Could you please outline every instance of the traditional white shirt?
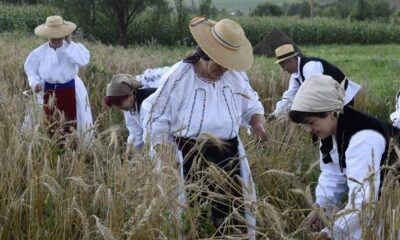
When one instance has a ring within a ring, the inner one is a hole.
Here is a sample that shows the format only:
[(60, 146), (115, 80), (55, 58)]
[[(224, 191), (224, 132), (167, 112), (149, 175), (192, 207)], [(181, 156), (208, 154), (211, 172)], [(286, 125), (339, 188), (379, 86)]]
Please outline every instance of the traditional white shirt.
[[(90, 53), (82, 44), (73, 42), (69, 43), (63, 40), (63, 45), (59, 48), (55, 49), (51, 48), (48, 42), (33, 50), (28, 56), (24, 65), (30, 86), (34, 89), (37, 84), (42, 84), (42, 95), (45, 82), (52, 83), (65, 83), (75, 78), (76, 108), (77, 106), (77, 127), (84, 136), (85, 140), (89, 140), (91, 136), (91, 130), (93, 123), (92, 116), (87, 91), (83, 83), (78, 74), (79, 68), (89, 63)], [(39, 96), (38, 103), (42, 104), (42, 100)]]
[[(386, 142), (385, 138), (379, 132), (372, 130), (362, 130), (353, 135), (350, 140), (348, 148), (345, 152), (346, 158), (346, 168), (341, 172), (339, 164), (339, 158), (336, 141), (333, 137), (333, 148), (330, 153), (333, 162), (325, 164), (320, 156), (320, 166), (321, 172), (316, 190), (316, 203), (322, 207), (327, 208), (326, 214), (330, 216), (334, 208), (339, 208), (342, 198), (347, 191), (348, 195), (348, 200), (346, 206), (338, 212), (344, 214), (335, 220), (333, 226), (333, 233), (326, 229), (322, 230), (329, 233), (335, 239), (361, 239), (361, 235), (362, 231), (358, 214), (361, 214), (361, 207), (363, 203), (368, 203), (370, 199), (378, 200), (378, 193), (381, 181), (380, 176), (380, 169), (381, 157), (385, 150)], [(369, 177), (372, 171), (375, 175), (373, 181), (374, 186), (370, 185), (371, 179)], [(348, 210), (357, 210), (352, 212)], [(349, 213), (345, 214), (347, 210)]]
[[(240, 125), (247, 126), (253, 114), (264, 114), (264, 110), (256, 92), (251, 88), (246, 73), (228, 70), (221, 77), (218, 81), (211, 82), (201, 78), (195, 72), (193, 64), (178, 62), (166, 73), (162, 76), (159, 87), (156, 92), (146, 99), (142, 104), (142, 108), (148, 111), (143, 122), (146, 136), (150, 136), (152, 147), (160, 143), (170, 142), (172, 136), (178, 136), (190, 138), (199, 136), (199, 134), (208, 133), (220, 139), (230, 139), (238, 135)], [(240, 173), (243, 183), (242, 190), (246, 202), (255, 202), (256, 194), (249, 166), (243, 145), (238, 137), (239, 144), (238, 148), (240, 159)], [(246, 205), (245, 214), (248, 226), (249, 239), (255, 239), (255, 229), (256, 221), (250, 209)], [(177, 149), (177, 158), (179, 162), (181, 178), (183, 183), (183, 155)], [(184, 193), (180, 195), (179, 201), (183, 204), (185, 198)]]
[[(296, 73), (291, 74), (288, 88), (283, 94), (281, 99), (276, 104), (275, 111), (272, 113), (275, 117), (282, 113), (289, 112), (294, 98), (300, 86), (304, 81), (306, 79), (313, 75), (319, 75), (323, 74), (324, 70), (322, 63), (319, 61), (310, 61), (306, 63), (303, 67), (303, 71), (304, 79), (300, 76), (300, 57), (297, 57), (298, 63), (298, 69)], [(358, 84), (349, 80), (348, 85), (346, 89), (345, 100), (345, 105), (349, 103), (355, 96), (362, 87)]]
[(164, 74), (171, 68), (167, 66), (158, 68), (150, 69), (146, 69), (142, 74), (138, 75), (135, 76), (137, 80), (139, 80), (142, 84), (144, 89), (145, 88), (158, 88), (161, 77)]
[(124, 114), (125, 124), (129, 132), (129, 135), (127, 141), (128, 144), (133, 144), (134, 148), (138, 150), (142, 148), (144, 143), (144, 138), (143, 134), (144, 132), (142, 127), (142, 123), (144, 119), (144, 117), (146, 113), (145, 109), (142, 109), (138, 112), (124, 111)]
[[(141, 149), (144, 143), (143, 128), (142, 124), (146, 113), (146, 109), (142, 109), (138, 112), (124, 111), (125, 124), (129, 132), (129, 135), (127, 141), (128, 144), (133, 144), (135, 149), (137, 150)], [(141, 82), (144, 88), (158, 88), (162, 75), (166, 73), (171, 67), (160, 67), (162, 68), (146, 69), (142, 74), (134, 76)]]
[(394, 127), (400, 128), (400, 92), (398, 93), (397, 94), (395, 99), (396, 101), (396, 109), (395, 111), (391, 113), (390, 118)]
[(172, 135), (185, 137), (189, 138), (198, 136), (202, 133), (210, 133), (221, 139), (231, 139), (238, 135), (240, 125), (245, 125), (249, 123), (250, 119), (253, 114), (264, 114), (264, 110), (256, 92), (251, 87), (249, 81), (245, 72), (240, 72), (228, 70), (223, 74), (219, 80), (211, 82), (201, 78), (196, 74), (193, 64), (180, 62), (173, 66), (174, 71), (169, 71), (161, 78), (161, 85), (156, 92), (144, 101), (142, 105), (147, 109), (151, 110), (149, 119), (151, 124), (148, 128), (153, 144), (168, 140)]

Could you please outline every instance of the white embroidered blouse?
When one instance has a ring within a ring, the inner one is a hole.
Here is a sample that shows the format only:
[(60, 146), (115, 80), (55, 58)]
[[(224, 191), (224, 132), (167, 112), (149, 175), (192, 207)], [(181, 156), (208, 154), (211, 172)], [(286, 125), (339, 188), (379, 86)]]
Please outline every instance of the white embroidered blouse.
[(161, 85), (156, 92), (143, 102), (142, 106), (150, 110), (150, 115), (145, 123), (147, 130), (151, 137), (153, 144), (168, 140), (171, 135), (191, 138), (199, 136), (202, 133), (210, 133), (221, 139), (231, 139), (238, 135), (240, 125), (248, 125), (250, 119), (253, 114), (264, 114), (264, 108), (259, 100), (258, 95), (252, 88), (245, 72), (240, 72), (228, 70), (223, 75), (218, 81), (212, 82), (207, 81), (199, 77), (195, 72), (193, 64), (179, 62), (173, 66), (173, 70), (162, 76)]

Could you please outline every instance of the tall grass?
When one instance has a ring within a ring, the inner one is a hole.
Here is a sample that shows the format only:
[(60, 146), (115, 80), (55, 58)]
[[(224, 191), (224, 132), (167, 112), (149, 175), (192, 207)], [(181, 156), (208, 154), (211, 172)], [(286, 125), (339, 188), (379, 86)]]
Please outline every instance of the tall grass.
[[(105, 108), (102, 102), (106, 84), (115, 72), (137, 74), (150, 67), (170, 65), (181, 59), (191, 48), (172, 49), (156, 46), (147, 46), (124, 49), (93, 43), (85, 43), (91, 52), (91, 63), (79, 73), (88, 89), (96, 126), (93, 142), (89, 144), (76, 144), (77, 139), (73, 137), (67, 139), (73, 147), (60, 150), (53, 139), (48, 138), (41, 108), (34, 104), (32, 99), (22, 97), (22, 90), (28, 88), (23, 66), (25, 58), (33, 48), (43, 43), (42, 39), (18, 35), (4, 34), (0, 37), (0, 80), (2, 88), (0, 98), (0, 225), (0, 239), (177, 239), (180, 234), (185, 234), (189, 239), (212, 238), (214, 233), (206, 221), (200, 220), (199, 206), (182, 205), (178, 200), (179, 190), (182, 186), (174, 159), (170, 156), (163, 159), (161, 166), (149, 158), (148, 147), (138, 153), (127, 149), (124, 143), (126, 134), (120, 113)], [(318, 174), (317, 150), (311, 142), (309, 134), (297, 125), (290, 123), (285, 117), (266, 125), (271, 140), (262, 144), (257, 143), (243, 131), (242, 135), (257, 188), (257, 202), (244, 203), (254, 209), (258, 224), (256, 229), (259, 239), (306, 239), (308, 234), (301, 230), (300, 225), (311, 208), (312, 193)], [(258, 57), (249, 75), (253, 86), (259, 93), (267, 112), (271, 110), (287, 86), (287, 76), (269, 61)], [(398, 209), (399, 193), (397, 181), (388, 181), (378, 205), (367, 206), (365, 216), (374, 209), (374, 226), (378, 226), (379, 219), (384, 219), (386, 236), (395, 235), (399, 225)], [(373, 110), (386, 99), (382, 96), (371, 94), (372, 90), (366, 87), (361, 94), (361, 99), (356, 103), (359, 108)], [(26, 109), (35, 108), (34, 115), (39, 125), (22, 134), (21, 129)], [(203, 185), (189, 185), (188, 189), (205, 190)], [(388, 112), (394, 105), (381, 105)], [(212, 177), (221, 178), (214, 170)], [(370, 227), (366, 232), (371, 231), (370, 236), (374, 236)], [(245, 238), (239, 235), (235, 238)]]

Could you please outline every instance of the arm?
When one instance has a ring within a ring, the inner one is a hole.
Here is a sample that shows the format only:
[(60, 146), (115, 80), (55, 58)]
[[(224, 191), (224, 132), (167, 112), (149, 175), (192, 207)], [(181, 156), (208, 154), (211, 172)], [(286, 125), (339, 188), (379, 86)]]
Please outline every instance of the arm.
[(276, 104), (275, 111), (271, 114), (276, 117), (281, 113), (289, 111), (291, 107), (293, 99), (297, 92), (300, 86), (300, 84), (298, 80), (296, 80), (297, 76), (297, 74), (292, 74), (289, 81), (289, 86), (287, 90), (283, 93), (281, 100), (279, 100)]
[(323, 155), (320, 151), (320, 167), (321, 173), (319, 177), (317, 186), (315, 192), (316, 198), (315, 203), (315, 207), (306, 218), (303, 227), (307, 231), (313, 231), (311, 232), (320, 231), (325, 225), (320, 215), (322, 212), (325, 216), (330, 217), (333, 213), (339, 206), (342, 198), (344, 194), (347, 189), (346, 180), (345, 174), (340, 171), (339, 161), (337, 149), (337, 145), (334, 143), (333, 148), (330, 152), (333, 161), (329, 163), (325, 164), (322, 160)]
[(339, 161), (339, 157), (336, 144), (334, 144), (333, 148), (330, 152), (333, 162), (325, 164), (322, 160), (323, 155), (320, 151), (320, 167), (321, 173), (318, 180), (318, 184), (315, 191), (316, 199), (315, 203), (319, 206), (328, 209), (327, 215), (330, 216), (333, 209), (339, 206), (341, 202), (342, 198), (345, 193), (347, 189), (347, 182), (346, 175), (340, 171)]
[[(385, 149), (386, 141), (380, 133), (372, 130), (363, 130), (354, 135), (350, 141), (348, 149), (346, 151), (346, 164), (347, 184), (349, 188), (348, 193), (349, 199), (345, 207), (339, 214), (351, 210), (357, 210), (354, 212), (345, 214), (336, 219), (333, 225), (333, 230), (336, 238), (345, 235), (350, 235), (360, 231), (360, 224), (358, 215), (361, 211), (362, 204), (377, 200), (380, 183), (380, 165), (381, 157)], [(373, 180), (370, 176), (371, 171), (375, 173)], [(357, 182), (350, 180), (354, 178)], [(374, 186), (370, 186), (371, 182)]]
[[(188, 75), (190, 71), (191, 67), (189, 64), (177, 63), (182, 66), (177, 66), (175, 70), (171, 72), (168, 72), (168, 76), (163, 76), (165, 79), (155, 93), (145, 100), (146, 103), (142, 103), (145, 107), (149, 109), (148, 117), (147, 118), (149, 123), (146, 128), (150, 136), (151, 143), (155, 146), (161, 143), (169, 142), (169, 139), (172, 133), (171, 126), (179, 116), (179, 109), (184, 96), (185, 90), (186, 90), (185, 83), (190, 82)], [(151, 105), (148, 108), (147, 105)]]
[(68, 45), (65, 50), (65, 54), (66, 54), (68, 59), (73, 63), (78, 65), (80, 67), (84, 66), (88, 64), (90, 59), (90, 53), (82, 44), (71, 41)]
[(307, 63), (306, 63), (303, 68), (303, 74), (305, 79), (303, 79), (303, 81), (313, 75), (322, 75), (324, 71), (323, 67), (321, 62), (317, 61), (311, 61)]
[(136, 75), (135, 78), (140, 81), (143, 85), (144, 87), (153, 88), (157, 88), (159, 85), (160, 80), (163, 74), (164, 74), (171, 68), (169, 67), (161, 67), (159, 68), (151, 69), (147, 69), (140, 75)]
[(259, 99), (258, 93), (252, 89), (250, 85), (246, 74), (243, 71), (241, 74), (245, 81), (245, 94), (248, 98), (243, 97), (243, 106), (242, 117), (243, 121), (251, 126), (253, 133), (257, 139), (263, 141), (267, 140), (268, 135), (267, 134), (264, 127), (265, 124), (264, 109)]
[[(36, 51), (32, 51), (28, 56), (25, 62), (24, 66), (25, 72), (27, 75), (30, 87), (36, 92), (37, 92), (41, 91), (41, 87), (42, 83), (39, 73), (39, 66), (40, 64), (38, 56)], [(38, 89), (38, 86), (40, 86), (40, 89)]]
[(133, 144), (136, 150), (140, 149), (143, 145), (143, 130), (139, 119), (139, 115), (136, 113), (132, 114), (128, 111), (124, 111), (124, 117), (126, 126), (129, 132), (129, 134), (127, 142), (129, 144)]

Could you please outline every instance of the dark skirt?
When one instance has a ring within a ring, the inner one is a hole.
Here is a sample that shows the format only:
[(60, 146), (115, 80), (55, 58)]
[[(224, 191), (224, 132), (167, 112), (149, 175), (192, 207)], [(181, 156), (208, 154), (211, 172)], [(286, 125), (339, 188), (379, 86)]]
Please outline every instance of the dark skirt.
[[(174, 140), (183, 156), (183, 174), (186, 183), (194, 183), (202, 185), (200, 192), (189, 191), (189, 202), (193, 207), (193, 204), (202, 204), (207, 200), (211, 205), (211, 214), (213, 224), (217, 229), (233, 211), (233, 207), (244, 217), (243, 197), (242, 186), (240, 179), (240, 163), (238, 147), (238, 137), (227, 140), (223, 140), (222, 146), (216, 146), (214, 142), (208, 140), (204, 143), (200, 143), (193, 139), (180, 137), (175, 137)], [(216, 166), (220, 174), (222, 174), (224, 181), (217, 181), (210, 177), (208, 169), (212, 165)], [(235, 229), (244, 232), (246, 223), (239, 221), (234, 215), (228, 225), (235, 225)], [(216, 235), (228, 234), (232, 233), (232, 227), (228, 227), (220, 230)], [(216, 193), (222, 197), (218, 197), (214, 198), (210, 193)], [(194, 195), (196, 199), (193, 199)]]
[(55, 131), (62, 131), (62, 133), (70, 133), (74, 129), (76, 129), (76, 107), (75, 84), (75, 80), (73, 79), (67, 83), (61, 84), (53, 84), (45, 82), (44, 89), (44, 110), (46, 114), (48, 121), (50, 125), (49, 132), (52, 137)]

